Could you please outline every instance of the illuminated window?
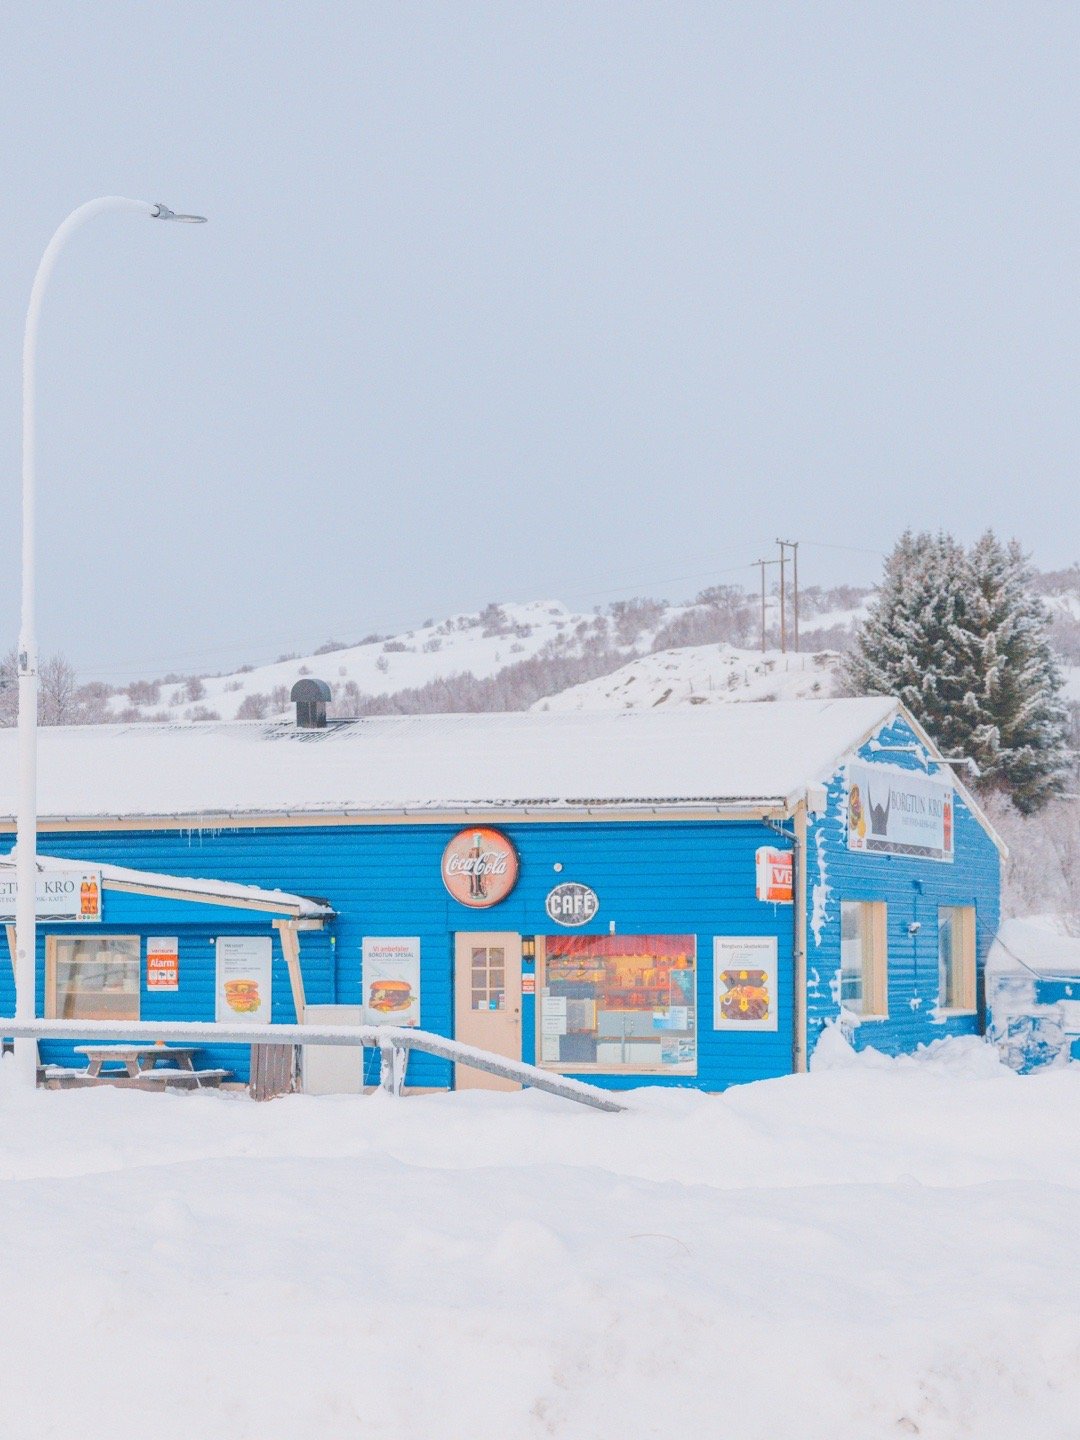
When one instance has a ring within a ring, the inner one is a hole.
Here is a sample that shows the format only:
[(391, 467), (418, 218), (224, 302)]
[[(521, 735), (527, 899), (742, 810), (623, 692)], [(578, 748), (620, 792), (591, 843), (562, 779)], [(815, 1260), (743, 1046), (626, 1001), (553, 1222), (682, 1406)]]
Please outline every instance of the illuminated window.
[(888, 1014), (887, 912), (885, 902), (845, 902), (841, 903), (841, 946), (840, 1003), (843, 1008), (857, 1015), (882, 1018)]
[(543, 956), (537, 1023), (538, 1062), (546, 1068), (571, 1071), (696, 1074), (696, 937), (685, 936), (552, 936), (536, 942)]
[(140, 1013), (140, 940), (138, 936), (97, 936), (52, 936), (47, 940), (47, 1011), (50, 1019), (138, 1020)]
[(970, 1013), (976, 1009), (975, 908), (970, 906), (940, 907), (938, 914), (939, 992), (939, 1008), (943, 1010)]

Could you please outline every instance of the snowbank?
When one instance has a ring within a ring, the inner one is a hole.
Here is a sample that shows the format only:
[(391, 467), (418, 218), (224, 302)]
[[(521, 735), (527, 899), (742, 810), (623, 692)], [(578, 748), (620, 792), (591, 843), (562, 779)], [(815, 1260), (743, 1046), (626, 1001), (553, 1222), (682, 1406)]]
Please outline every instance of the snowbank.
[(1069, 933), (1065, 917), (1050, 915), (1007, 920), (1002, 925), (988, 955), (986, 974), (987, 1031), (1007, 1064), (1024, 1072), (1046, 1065), (1061, 1065), (1080, 1058), (1080, 938)]
[(606, 1116), (534, 1094), (468, 1093), (427, 1097), (292, 1098), (261, 1106), (227, 1095), (160, 1096), (113, 1090), (20, 1094), (0, 1066), (0, 1202), (5, 1428), (14, 1433), (106, 1437), (150, 1424), (163, 1440), (208, 1430), (234, 1440), (364, 1436), (384, 1440), (610, 1440), (667, 1435), (860, 1440), (899, 1436), (1072, 1437), (1080, 1404), (1080, 1359), (1075, 1316), (1080, 1227), (1080, 1066), (1028, 1078), (970, 1062), (970, 1046), (933, 1046), (909, 1063), (849, 1058), (830, 1040), (813, 1075), (741, 1087), (715, 1098), (688, 1091), (637, 1091), (630, 1112)]

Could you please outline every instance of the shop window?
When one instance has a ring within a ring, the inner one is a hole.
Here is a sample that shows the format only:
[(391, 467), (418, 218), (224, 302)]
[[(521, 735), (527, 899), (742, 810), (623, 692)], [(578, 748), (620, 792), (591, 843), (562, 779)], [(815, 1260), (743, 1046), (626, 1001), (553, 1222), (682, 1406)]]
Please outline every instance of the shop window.
[(138, 936), (92, 936), (54, 936), (48, 938), (46, 950), (46, 1005), (48, 1018), (127, 1021), (140, 1019), (140, 940)]
[(694, 936), (608, 936), (552, 936), (536, 942), (543, 953), (537, 1022), (537, 1044), (541, 1066), (571, 1072), (653, 1073), (696, 1074), (696, 945)]
[(938, 912), (939, 1008), (946, 1011), (971, 1013), (976, 1009), (975, 908), (970, 906), (940, 907)]
[(845, 902), (841, 903), (841, 948), (840, 1001), (843, 1008), (858, 1016), (884, 1018), (888, 1012), (887, 910), (884, 902)]

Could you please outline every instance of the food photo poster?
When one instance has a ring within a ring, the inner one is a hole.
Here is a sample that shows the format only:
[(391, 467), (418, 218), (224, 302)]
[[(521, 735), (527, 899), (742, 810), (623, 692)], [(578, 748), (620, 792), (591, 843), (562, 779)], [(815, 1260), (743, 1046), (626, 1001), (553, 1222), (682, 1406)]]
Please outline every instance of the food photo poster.
[(372, 1025), (390, 1025), (416, 1028), (420, 1023), (420, 937), (364, 937), (362, 944), (362, 965), (364, 1008), (364, 1023)]

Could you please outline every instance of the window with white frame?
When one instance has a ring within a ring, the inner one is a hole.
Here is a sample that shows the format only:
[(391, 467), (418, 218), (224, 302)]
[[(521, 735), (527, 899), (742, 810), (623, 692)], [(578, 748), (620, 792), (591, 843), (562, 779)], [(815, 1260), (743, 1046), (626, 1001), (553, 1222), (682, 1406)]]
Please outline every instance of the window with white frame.
[(842, 1008), (859, 1016), (883, 1018), (888, 1014), (887, 909), (884, 902), (841, 901), (841, 946), (840, 1001)]
[(976, 977), (975, 910), (973, 906), (950, 906), (938, 908), (939, 995), (938, 1006), (943, 1011), (971, 1013), (976, 1009)]

